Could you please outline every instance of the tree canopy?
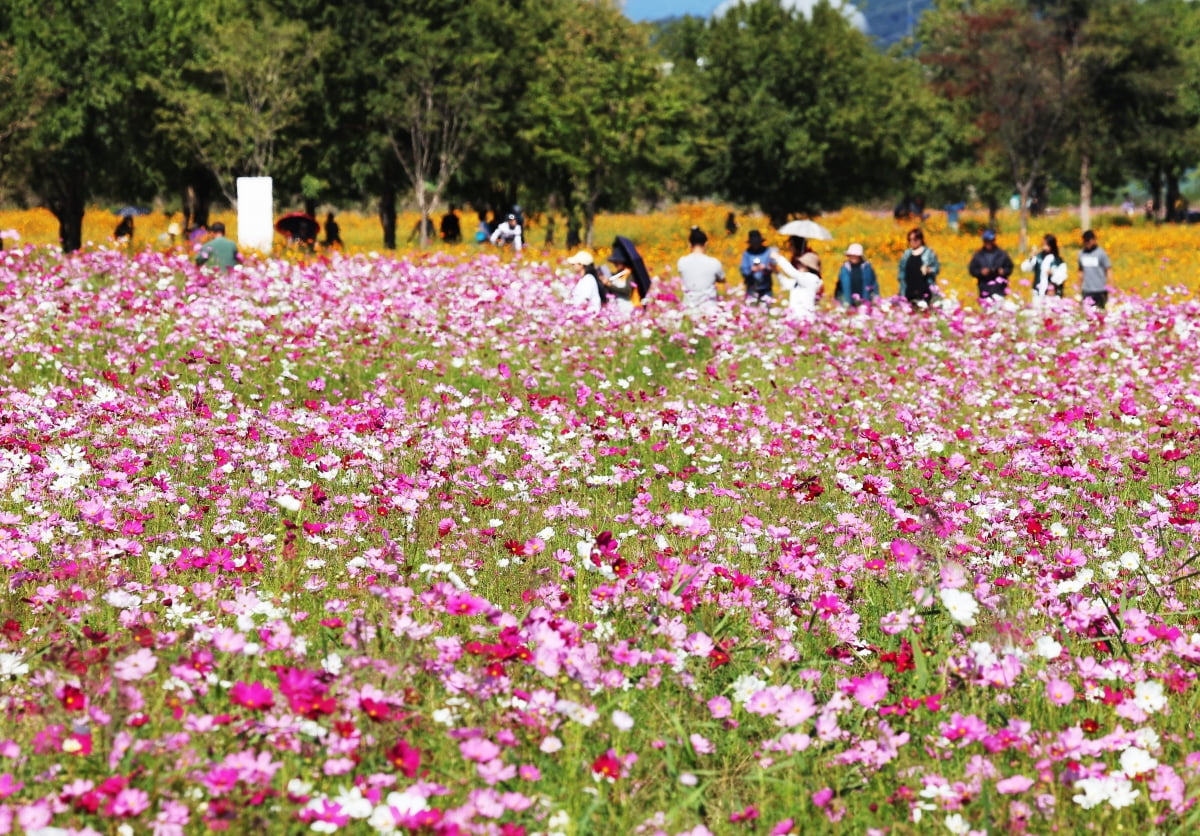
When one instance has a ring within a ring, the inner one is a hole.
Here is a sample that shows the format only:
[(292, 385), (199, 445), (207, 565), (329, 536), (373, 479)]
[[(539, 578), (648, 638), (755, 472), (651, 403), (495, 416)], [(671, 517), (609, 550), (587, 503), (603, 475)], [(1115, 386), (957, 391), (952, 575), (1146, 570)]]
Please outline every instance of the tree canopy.
[(396, 200), (408, 194), (426, 215), (441, 201), (468, 201), (480, 213), (503, 214), (518, 200), (530, 210), (562, 212), (572, 230), (587, 231), (595, 212), (668, 197), (713, 197), (762, 210), (777, 222), (854, 203), (921, 194), (934, 201), (958, 202), (972, 195), (993, 207), (1013, 190), (1028, 198), (1050, 180), (1078, 186), (1084, 219), (1095, 187), (1115, 189), (1135, 178), (1174, 210), (1182, 176), (1200, 160), (1200, 10), (1183, 0), (937, 0), (911, 42), (884, 53), (840, 11), (823, 0), (804, 13), (778, 0), (743, 2), (710, 19), (683, 17), (660, 26), (633, 23), (612, 0), (469, 0), (460, 4), (407, 0), (387, 6), (356, 0), (334, 5), (315, 0), (257, 0), (245, 4), (149, 0), (108, 2), (0, 0), (0, 196), (42, 204), (59, 218), (64, 249), (79, 247), (83, 209), (91, 200), (125, 202), (178, 193), (198, 223), (216, 194), (231, 200), (236, 176), (270, 174), (284, 200), (374, 203), (379, 208), (385, 247), (395, 243)]

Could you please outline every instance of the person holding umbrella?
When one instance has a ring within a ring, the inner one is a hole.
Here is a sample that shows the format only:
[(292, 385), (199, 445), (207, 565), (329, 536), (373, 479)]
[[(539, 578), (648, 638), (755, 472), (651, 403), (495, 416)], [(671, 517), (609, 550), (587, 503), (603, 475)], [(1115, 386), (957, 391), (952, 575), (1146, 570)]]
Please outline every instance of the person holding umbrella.
[[(788, 237), (789, 248), (791, 252), (790, 264), (797, 272), (805, 270), (805, 266), (801, 264), (801, 257), (811, 252), (815, 260), (815, 270), (819, 276), (820, 270), (820, 259), (809, 245), (809, 241), (814, 240), (832, 241), (832, 235), (828, 230), (815, 222), (807, 219), (799, 219), (788, 222), (778, 229), (777, 233)], [(818, 297), (821, 292), (819, 288)]]
[(119, 245), (131, 245), (134, 233), (134, 216), (149, 215), (151, 210), (140, 206), (127, 205), (114, 212), (122, 219), (114, 230), (113, 237)]
[(290, 245), (298, 243), (309, 249), (313, 247), (320, 231), (320, 223), (312, 216), (303, 212), (293, 212), (280, 217), (275, 224), (275, 229), (285, 237), (286, 243)]
[(633, 297), (635, 288), (633, 272), (627, 255), (621, 247), (615, 246), (607, 261), (612, 265), (612, 269), (600, 271), (596, 277), (601, 286), (599, 290), (600, 294), (613, 300), (614, 309), (627, 317), (634, 309)]

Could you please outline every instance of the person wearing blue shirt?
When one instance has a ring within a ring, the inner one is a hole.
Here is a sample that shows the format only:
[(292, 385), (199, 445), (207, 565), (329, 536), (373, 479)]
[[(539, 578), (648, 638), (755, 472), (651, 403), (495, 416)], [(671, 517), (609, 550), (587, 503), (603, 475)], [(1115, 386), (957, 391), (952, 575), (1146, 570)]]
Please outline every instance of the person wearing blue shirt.
[(744, 279), (747, 304), (770, 304), (773, 300), (773, 279), (774, 265), (772, 259), (775, 248), (766, 246), (762, 234), (757, 230), (753, 230), (748, 233), (747, 247), (742, 256), (739, 269)]
[(836, 296), (839, 303), (851, 307), (855, 307), (876, 301), (880, 297), (878, 280), (872, 265), (864, 259), (864, 248), (858, 243), (851, 243), (846, 252), (846, 261), (840, 269)]

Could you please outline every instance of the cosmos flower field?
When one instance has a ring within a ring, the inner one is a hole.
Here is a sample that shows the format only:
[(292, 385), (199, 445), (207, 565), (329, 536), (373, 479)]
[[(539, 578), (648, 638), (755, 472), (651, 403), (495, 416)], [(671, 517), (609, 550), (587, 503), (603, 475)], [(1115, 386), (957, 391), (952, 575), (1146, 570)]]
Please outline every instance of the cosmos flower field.
[(890, 303), (857, 315), (830, 308), (809, 324), (729, 302), (712, 322), (685, 321), (670, 277), (634, 319), (588, 318), (565, 307), (566, 265), (491, 258), (333, 256), (307, 265), (263, 260), (222, 275), (200, 272), (181, 256), (99, 250), (67, 259), (33, 247), (0, 255), (0, 834), (330, 833), (547, 834), (1186, 832), (1199, 825), (1200, 743), (1195, 738), (1200, 650), (1200, 481), (1200, 303), (1184, 291), (1116, 296), (1103, 317), (1074, 304), (983, 313), (958, 307), (918, 316)]

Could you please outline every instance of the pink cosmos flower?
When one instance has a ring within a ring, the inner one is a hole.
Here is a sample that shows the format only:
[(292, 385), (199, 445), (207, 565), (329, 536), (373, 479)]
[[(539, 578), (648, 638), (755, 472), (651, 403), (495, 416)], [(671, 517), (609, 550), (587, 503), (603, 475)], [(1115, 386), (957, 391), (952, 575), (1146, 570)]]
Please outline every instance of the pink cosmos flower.
[(1051, 679), (1046, 686), (1046, 692), (1048, 697), (1052, 703), (1058, 706), (1063, 706), (1068, 704), (1075, 698), (1075, 692), (1073, 687), (1066, 681), (1059, 679)]
[(1025, 792), (1035, 784), (1034, 780), (1022, 775), (1016, 775), (996, 782), (996, 790), (1002, 794), (1017, 794)]
[(248, 683), (239, 681), (230, 689), (230, 700), (236, 705), (240, 705), (253, 710), (263, 710), (272, 708), (274, 704), (274, 692), (270, 688), (259, 682)]
[(465, 759), (479, 763), (485, 763), (498, 757), (501, 752), (500, 747), (485, 738), (474, 738), (463, 741), (459, 744), (460, 753)]
[(116, 817), (130, 818), (135, 817), (146, 811), (150, 806), (149, 796), (145, 791), (135, 788), (127, 788), (118, 792), (111, 803), (109, 813)]
[(883, 699), (887, 695), (889, 687), (889, 678), (876, 670), (863, 677), (855, 677), (850, 679), (847, 691), (861, 705), (865, 708), (871, 708)]
[(155, 669), (157, 664), (157, 658), (149, 648), (142, 648), (113, 665), (113, 676), (123, 681), (134, 681), (141, 680)]
[(16, 781), (11, 773), (0, 774), (0, 800), (4, 799), (18, 792), (24, 787), (24, 783)]
[(445, 602), (446, 612), (454, 615), (473, 616), (486, 611), (490, 609), (490, 605), (486, 600), (465, 592), (448, 595)]
[(707, 706), (711, 714), (714, 719), (723, 719), (729, 717), (732, 712), (732, 703), (727, 697), (721, 696), (717, 696), (712, 698), (707, 702)]

